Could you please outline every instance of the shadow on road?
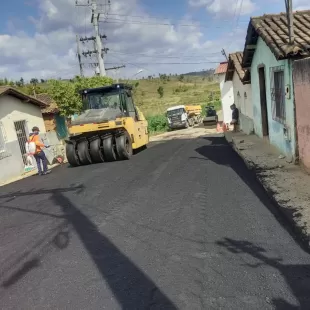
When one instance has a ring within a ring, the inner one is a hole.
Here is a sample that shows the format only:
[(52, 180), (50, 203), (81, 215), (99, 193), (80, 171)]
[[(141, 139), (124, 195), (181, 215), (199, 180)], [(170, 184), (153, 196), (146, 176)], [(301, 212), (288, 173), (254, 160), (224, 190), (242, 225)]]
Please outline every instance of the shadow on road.
[[(1, 199), (16, 197), (21, 197), (31, 195), (49, 194), (53, 207), (59, 206), (63, 215), (55, 215), (39, 210), (30, 210), (17, 207), (5, 206), (1, 205), (0, 207), (30, 214), (36, 214), (44, 216), (50, 216), (57, 219), (61, 219), (76, 232), (104, 280), (106, 281), (122, 309), (178, 309), (173, 303), (156, 285), (149, 277), (145, 274), (123, 253), (113, 244), (111, 240), (101, 233), (93, 222), (76, 206), (65, 196), (66, 192), (78, 191), (82, 192), (82, 188), (71, 188), (65, 189), (36, 190), (25, 193), (19, 192), (11, 193), (7, 195), (0, 196)], [(32, 258), (27, 260), (22, 266), (12, 272), (10, 277), (2, 282), (2, 287), (7, 288), (15, 283), (34, 268), (39, 267), (39, 261), (34, 254)], [(69, 245), (69, 236), (67, 232), (57, 229), (57, 233), (52, 240), (61, 250)], [(36, 247), (43, 243), (50, 244), (50, 237), (48, 242), (45, 237), (36, 244), (35, 247), (23, 254), (13, 263), (7, 271), (11, 271), (16, 264), (21, 261), (27, 256), (31, 256), (31, 250), (36, 252)]]
[[(245, 253), (255, 258), (260, 262), (255, 265), (248, 265), (254, 269), (262, 265), (268, 265), (276, 269), (281, 273), (301, 306), (295, 306), (280, 298), (271, 300), (276, 309), (309, 309), (310, 301), (310, 265), (287, 265), (282, 263), (281, 259), (268, 257), (265, 249), (247, 241), (234, 240), (226, 237), (225, 239), (217, 242), (218, 245), (237, 255), (241, 255)], [(281, 217), (264, 189), (255, 177), (254, 173), (250, 172), (238, 154), (233, 150), (224, 137), (207, 137), (203, 138), (210, 143), (196, 149), (197, 152), (205, 158), (198, 159), (212, 161), (217, 164), (231, 167), (235, 172), (277, 219), (280, 224), (284, 227), (299, 244), (302, 245), (296, 237), (294, 233), (288, 227), (286, 222)]]
[(225, 238), (216, 243), (217, 245), (225, 248), (230, 252), (240, 256), (246, 254), (251, 256), (258, 261), (256, 264), (246, 264), (246, 267), (257, 268), (263, 265), (268, 265), (279, 271), (286, 281), (299, 304), (299, 306), (294, 306), (282, 298), (275, 298), (271, 300), (271, 304), (278, 310), (308, 309), (310, 304), (310, 265), (291, 265), (282, 263), (282, 259), (268, 257), (268, 254), (264, 248), (247, 241), (237, 240), (229, 238)]
[(206, 137), (202, 139), (208, 140), (209, 144), (203, 146), (196, 149), (196, 152), (204, 157), (198, 159), (205, 160), (210, 160), (219, 165), (227, 166), (232, 168), (235, 172), (242, 180), (252, 191), (267, 208), (273, 215), (278, 221), (283, 228), (288, 231), (288, 232), (300, 246), (304, 251), (309, 253), (308, 249), (302, 241), (298, 238), (297, 238), (296, 234), (292, 229), (287, 220), (283, 217), (283, 213), (279, 213), (279, 206), (275, 206), (275, 202), (270, 199), (271, 192), (267, 194), (265, 189), (257, 179), (254, 172), (249, 170), (246, 166), (243, 161), (240, 157), (232, 148), (226, 140), (225, 137)]

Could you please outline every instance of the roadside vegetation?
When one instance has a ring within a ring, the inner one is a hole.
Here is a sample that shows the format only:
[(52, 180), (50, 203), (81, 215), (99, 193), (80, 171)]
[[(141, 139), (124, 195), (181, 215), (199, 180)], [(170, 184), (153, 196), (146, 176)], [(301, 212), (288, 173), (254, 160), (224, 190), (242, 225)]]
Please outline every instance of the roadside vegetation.
[[(206, 105), (214, 105), (216, 110), (220, 110), (221, 106), (219, 84), (213, 79), (212, 72), (207, 71), (206, 74), (190, 75), (174, 75), (160, 74), (159, 77), (150, 76), (142, 79), (129, 81), (133, 85), (133, 94), (136, 105), (141, 109), (149, 123), (149, 130), (151, 134), (161, 133), (167, 131), (168, 127), (167, 121), (165, 113), (168, 107), (179, 105), (201, 105), (204, 113)], [(31, 79), (29, 83), (25, 83), (23, 77), (18, 81), (10, 81), (6, 79), (0, 79), (0, 85), (8, 85), (16, 88), (29, 95), (35, 96), (41, 93), (48, 93), (58, 104), (61, 114), (67, 117), (80, 111), (82, 107), (82, 103), (77, 91), (86, 88), (113, 84), (113, 79), (106, 77), (96, 77), (86, 78), (76, 77), (70, 80), (45, 80)]]

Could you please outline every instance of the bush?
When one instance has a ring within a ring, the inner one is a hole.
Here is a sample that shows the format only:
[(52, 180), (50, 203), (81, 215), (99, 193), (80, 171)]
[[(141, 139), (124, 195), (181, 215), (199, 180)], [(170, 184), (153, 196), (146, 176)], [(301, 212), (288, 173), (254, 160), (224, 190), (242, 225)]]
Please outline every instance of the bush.
[(148, 122), (148, 128), (150, 133), (160, 132), (165, 131), (167, 131), (168, 127), (167, 119), (165, 115), (154, 115), (156, 116), (152, 116), (146, 117), (146, 118)]

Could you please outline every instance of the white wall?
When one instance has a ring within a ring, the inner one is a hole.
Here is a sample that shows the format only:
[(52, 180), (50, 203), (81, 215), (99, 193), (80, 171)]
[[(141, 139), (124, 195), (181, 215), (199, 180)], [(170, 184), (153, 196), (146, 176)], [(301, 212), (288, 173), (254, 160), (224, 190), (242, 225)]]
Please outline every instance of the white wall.
[[(235, 70), (233, 77), (233, 85), (234, 101), (236, 105), (239, 109), (240, 113), (251, 118), (253, 118), (253, 112), (252, 97), (251, 84), (245, 84), (247, 85), (242, 84), (242, 83), (236, 71)], [(238, 95), (238, 91), (240, 95), (239, 97)], [(246, 97), (245, 95), (246, 92)]]
[(226, 123), (230, 123), (232, 119), (232, 112), (230, 108), (230, 107), (234, 102), (233, 84), (232, 81), (229, 81), (225, 82), (225, 73), (217, 75), (219, 76), (219, 77), (221, 96), (222, 107), (223, 115), (223, 121)]
[(33, 126), (37, 126), (40, 128), (41, 132), (45, 132), (45, 127), (44, 122), (40, 108), (32, 104), (22, 102), (21, 100), (11, 96), (6, 95), (0, 97), (0, 121), (2, 124), (6, 134), (7, 142), (11, 142), (17, 140), (17, 136), (14, 125), (14, 121), (26, 121), (26, 128), (30, 133)]

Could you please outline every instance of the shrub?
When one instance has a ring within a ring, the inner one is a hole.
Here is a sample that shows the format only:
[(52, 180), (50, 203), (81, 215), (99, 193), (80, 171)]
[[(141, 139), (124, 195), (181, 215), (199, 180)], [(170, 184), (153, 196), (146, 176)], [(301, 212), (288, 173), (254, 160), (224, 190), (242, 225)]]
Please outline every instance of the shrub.
[(156, 115), (147, 117), (146, 118), (148, 122), (148, 128), (150, 133), (158, 132), (167, 131), (168, 127), (167, 119), (165, 115)]

